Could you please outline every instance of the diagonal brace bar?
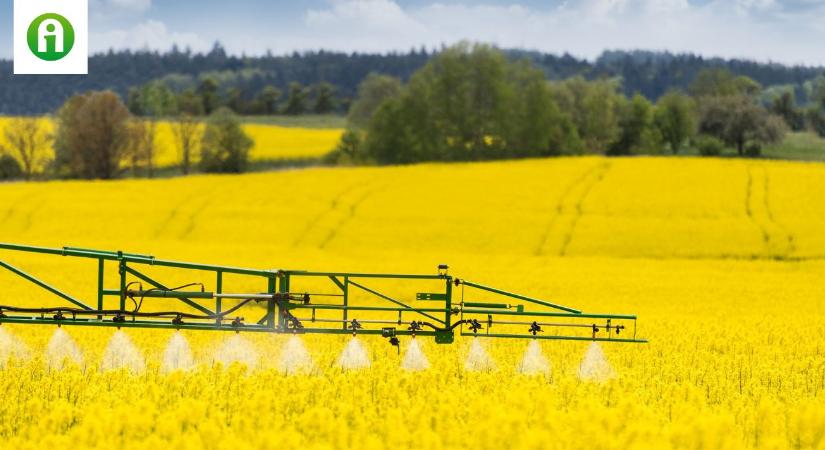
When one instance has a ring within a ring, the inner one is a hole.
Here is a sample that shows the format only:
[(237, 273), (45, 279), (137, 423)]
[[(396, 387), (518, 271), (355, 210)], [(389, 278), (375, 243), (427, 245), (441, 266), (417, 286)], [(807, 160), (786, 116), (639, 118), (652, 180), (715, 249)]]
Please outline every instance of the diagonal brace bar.
[(0, 266), (25, 279), (56, 295), (85, 310), (93, 310), (93, 308), (89, 306), (69, 295), (23, 271), (0, 260)]
[(329, 276), (329, 279), (334, 283), (340, 288), (342, 292), (345, 291), (346, 291), (346, 289), (343, 283), (335, 276)]
[(465, 280), (461, 280), (461, 284), (471, 287), (497, 294), (513, 298), (522, 300), (536, 304), (576, 314), (580, 314), (582, 311), (571, 308), (536, 299), (529, 297), (517, 294), (494, 288), (478, 284)]
[(359, 288), (367, 292), (377, 296), (383, 299), (408, 309), (412, 312), (416, 312), (420, 314), (433, 320), (446, 325), (444, 321), (424, 312), (410, 306), (394, 299), (386, 295), (366, 287), (354, 281), (350, 280), (348, 283)]
[[(168, 290), (169, 288), (136, 270), (135, 270), (130, 267), (126, 266), (125, 269), (127, 272), (144, 281), (151, 284), (157, 288), (161, 289)], [(200, 305), (187, 298), (180, 298), (181, 301), (205, 314), (211, 315), (216, 313)]]

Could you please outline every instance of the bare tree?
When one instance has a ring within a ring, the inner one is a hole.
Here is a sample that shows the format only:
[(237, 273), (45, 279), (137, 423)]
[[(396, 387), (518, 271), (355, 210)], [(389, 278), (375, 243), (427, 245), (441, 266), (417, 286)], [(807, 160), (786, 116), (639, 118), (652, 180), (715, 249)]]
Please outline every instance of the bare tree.
[(53, 138), (44, 125), (43, 121), (40, 118), (30, 117), (12, 119), (5, 129), (5, 136), (10, 148), (17, 156), (22, 164), (23, 174), (26, 180), (31, 180), (38, 166), (42, 164), (46, 158)]
[(181, 113), (171, 125), (173, 133), (175, 137), (178, 148), (181, 153), (181, 170), (184, 175), (189, 174), (192, 162), (192, 156), (201, 137), (202, 133), (202, 128), (198, 120), (194, 115), (187, 113)]
[(131, 118), (127, 126), (127, 148), (124, 150), (125, 156), (129, 163), (131, 171), (133, 177), (137, 177), (140, 173), (141, 169), (145, 168), (147, 177), (153, 177), (154, 171), (154, 164), (155, 142), (157, 123), (153, 120), (145, 120), (138, 118)]
[(157, 124), (156, 120), (153, 119), (148, 121), (144, 122), (145, 130), (143, 137), (142, 145), (147, 167), (147, 174), (150, 179), (154, 176), (154, 164), (155, 148)]

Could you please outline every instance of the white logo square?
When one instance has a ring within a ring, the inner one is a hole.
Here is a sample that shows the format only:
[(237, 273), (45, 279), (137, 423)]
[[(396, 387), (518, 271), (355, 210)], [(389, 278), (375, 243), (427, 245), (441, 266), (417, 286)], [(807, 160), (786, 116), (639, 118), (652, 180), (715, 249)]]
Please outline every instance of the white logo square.
[(14, 57), (14, 74), (88, 74), (88, 0), (14, 0), (14, 35), (13, 39)]

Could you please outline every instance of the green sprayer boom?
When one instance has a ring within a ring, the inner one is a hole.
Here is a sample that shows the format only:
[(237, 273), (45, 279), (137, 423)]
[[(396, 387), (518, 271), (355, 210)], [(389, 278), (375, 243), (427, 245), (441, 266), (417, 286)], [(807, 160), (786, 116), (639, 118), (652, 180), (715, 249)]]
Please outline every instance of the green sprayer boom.
[[(0, 297), (0, 323), (88, 326), (282, 333), (379, 335), (398, 345), (398, 336), (431, 336), (439, 343), (453, 343), (456, 335), (490, 338), (540, 339), (642, 343), (647, 341), (636, 338), (636, 315), (595, 314), (495, 288), (451, 276), (446, 265), (440, 265), (436, 274), (391, 274), (281, 270), (261, 270), (173, 261), (138, 254), (67, 247), (59, 249), (0, 243), (0, 250), (16, 253), (41, 254), (96, 261), (85, 278), (96, 281), (93, 299), (81, 299), (1, 259), (0, 267), (40, 288), (61, 300), (63, 305), (43, 307), (14, 306)], [(84, 275), (81, 269), (61, 272), (61, 278)], [(245, 288), (233, 291), (234, 285)]]

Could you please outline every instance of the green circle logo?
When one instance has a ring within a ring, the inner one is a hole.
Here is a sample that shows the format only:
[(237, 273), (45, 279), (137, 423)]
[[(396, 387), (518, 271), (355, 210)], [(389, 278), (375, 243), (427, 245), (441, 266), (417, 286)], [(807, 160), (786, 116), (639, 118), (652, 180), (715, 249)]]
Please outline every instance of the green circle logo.
[(54, 13), (49, 13), (38, 16), (31, 24), (28, 29), (27, 38), (28, 45), (33, 54), (42, 60), (49, 61), (58, 61), (70, 53), (75, 41), (75, 35), (74, 30), (70, 22), (64, 16)]

